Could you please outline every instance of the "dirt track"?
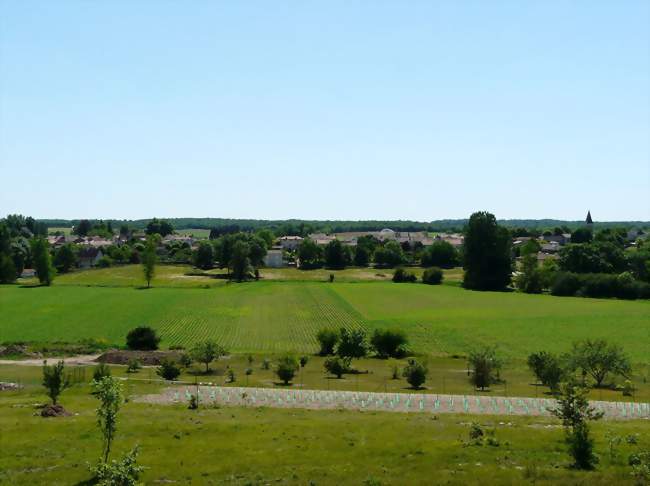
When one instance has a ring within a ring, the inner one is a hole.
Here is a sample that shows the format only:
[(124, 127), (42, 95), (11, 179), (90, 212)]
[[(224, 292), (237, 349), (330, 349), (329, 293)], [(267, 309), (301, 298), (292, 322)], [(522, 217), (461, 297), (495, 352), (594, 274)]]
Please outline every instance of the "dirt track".
[[(440, 413), (460, 413), (493, 415), (550, 416), (549, 410), (556, 406), (555, 400), (524, 397), (498, 397), (426, 394), (383, 393), (313, 390), (291, 390), (287, 389), (199, 386), (200, 403), (207, 405), (319, 409), (345, 409), (366, 411), (414, 412), (439, 414)], [(604, 412), (604, 418), (612, 420), (635, 419), (643, 419), (650, 420), (650, 403), (591, 401), (592, 406)], [(196, 393), (197, 387), (190, 385), (180, 385), (165, 389), (162, 393), (137, 397), (134, 401), (162, 404), (187, 403), (191, 394)]]
[(63, 360), (66, 365), (82, 365), (95, 364), (97, 358), (101, 355), (97, 354), (92, 355), (80, 355), (71, 357), (59, 358), (35, 358), (15, 360), (0, 359), (0, 365), (13, 365), (36, 366), (42, 366), (44, 360), (48, 360), (48, 364), (52, 364), (57, 362)]

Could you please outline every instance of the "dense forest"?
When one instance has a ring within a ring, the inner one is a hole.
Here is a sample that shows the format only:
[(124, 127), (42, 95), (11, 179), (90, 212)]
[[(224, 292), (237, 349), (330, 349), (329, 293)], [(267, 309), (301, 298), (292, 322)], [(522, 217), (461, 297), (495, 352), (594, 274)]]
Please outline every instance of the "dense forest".
[[(327, 220), (301, 220), (297, 219), (279, 220), (237, 219), (215, 218), (166, 218), (176, 230), (191, 229), (208, 229), (250, 231), (261, 229), (271, 229), (276, 235), (291, 234), (307, 234), (313, 232), (333, 233), (351, 231), (376, 231), (386, 228), (401, 231), (456, 232), (463, 230), (467, 223), (468, 219), (449, 219), (424, 222), (402, 220), (390, 221), (368, 220), (359, 221)], [(499, 224), (511, 228), (525, 228), (531, 230), (542, 230), (563, 227), (573, 230), (583, 225), (584, 221), (570, 221), (550, 219), (511, 219), (509, 220), (499, 220)], [(645, 229), (650, 228), (650, 221), (621, 221), (619, 222), (594, 222), (594, 228), (634, 228)], [(152, 219), (141, 219), (139, 220), (104, 220), (117, 228), (124, 224), (136, 229), (144, 229)], [(37, 222), (44, 224), (48, 227), (67, 227), (76, 226), (80, 220), (51, 219), (41, 219)]]

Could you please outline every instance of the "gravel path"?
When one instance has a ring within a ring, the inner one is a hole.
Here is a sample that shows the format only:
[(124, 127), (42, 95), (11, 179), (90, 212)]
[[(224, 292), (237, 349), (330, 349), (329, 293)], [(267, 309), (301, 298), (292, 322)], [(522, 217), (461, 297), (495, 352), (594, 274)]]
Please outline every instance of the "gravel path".
[[(200, 404), (207, 405), (291, 408), (320, 409), (340, 409), (403, 412), (484, 414), (493, 415), (550, 416), (549, 410), (555, 407), (556, 403), (554, 399), (521, 397), (494, 397), (488, 396), (359, 392), (314, 390), (297, 390), (265, 388), (199, 386)], [(591, 401), (592, 406), (604, 412), (604, 418), (616, 420), (629, 419), (650, 419), (650, 403)], [(197, 387), (190, 385), (181, 385), (165, 389), (162, 393), (137, 397), (134, 401), (160, 404), (187, 403), (191, 394), (196, 393)]]
[(11, 365), (34, 366), (42, 366), (44, 360), (48, 360), (48, 364), (53, 364), (61, 360), (63, 360), (66, 365), (79, 365), (96, 364), (96, 359), (101, 355), (97, 354), (92, 355), (80, 355), (69, 357), (59, 358), (55, 357), (43, 358), (34, 358), (15, 360), (0, 359), (0, 365)]

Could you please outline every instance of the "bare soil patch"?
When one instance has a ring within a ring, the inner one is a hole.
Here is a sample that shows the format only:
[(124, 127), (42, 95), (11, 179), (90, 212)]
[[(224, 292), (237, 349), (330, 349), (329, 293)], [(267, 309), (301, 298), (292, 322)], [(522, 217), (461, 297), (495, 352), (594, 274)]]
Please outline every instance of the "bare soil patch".
[(179, 351), (143, 351), (121, 350), (110, 350), (99, 356), (96, 360), (98, 362), (103, 362), (109, 364), (127, 365), (132, 360), (136, 360), (140, 362), (140, 364), (147, 366), (155, 366), (159, 365), (161, 361), (165, 359), (174, 361), (178, 361), (180, 358), (182, 353)]

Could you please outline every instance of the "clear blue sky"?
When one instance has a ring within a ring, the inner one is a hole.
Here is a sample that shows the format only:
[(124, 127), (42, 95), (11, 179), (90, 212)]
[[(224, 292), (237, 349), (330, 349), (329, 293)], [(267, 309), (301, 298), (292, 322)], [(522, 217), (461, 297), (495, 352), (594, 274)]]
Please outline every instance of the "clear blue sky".
[(590, 208), (595, 220), (650, 220), (650, 1), (636, 1), (341, 1), (245, 2), (137, 0), (59, 1), (0, 0), (0, 215), (17, 212), (42, 218), (228, 217), (338, 219), (433, 219), (467, 217), (473, 210), (490, 210), (500, 218), (541, 218), (582, 219)]

